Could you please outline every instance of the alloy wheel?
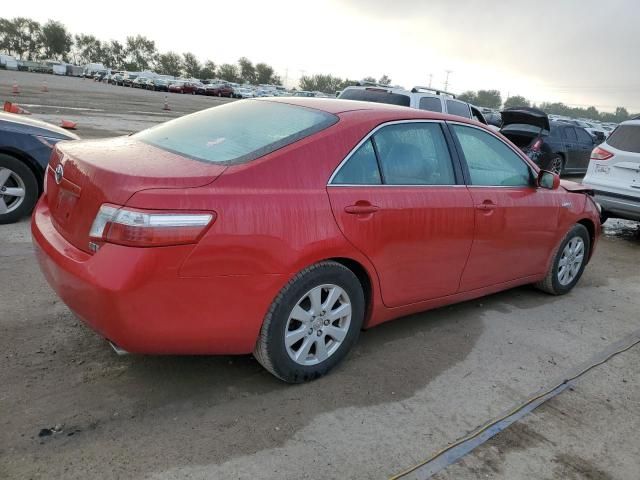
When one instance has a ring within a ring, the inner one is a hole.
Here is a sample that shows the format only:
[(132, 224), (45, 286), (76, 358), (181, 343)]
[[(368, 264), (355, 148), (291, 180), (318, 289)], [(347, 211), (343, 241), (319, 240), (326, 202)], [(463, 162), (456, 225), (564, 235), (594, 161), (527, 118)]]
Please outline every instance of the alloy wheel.
[(583, 239), (579, 237), (573, 237), (565, 246), (558, 264), (558, 270), (557, 275), (559, 283), (564, 286), (570, 284), (577, 276), (584, 260), (585, 250), (585, 245)]
[(0, 167), (0, 214), (5, 214), (13, 212), (23, 203), (26, 190), (23, 179), (15, 172), (7, 168)]
[(554, 157), (551, 162), (550, 166), (550, 170), (554, 173), (560, 175), (562, 172), (562, 158), (560, 157)]
[(337, 351), (347, 335), (351, 321), (352, 311), (351, 301), (345, 290), (335, 284), (324, 284), (313, 288), (300, 298), (291, 312), (285, 327), (284, 338), (285, 347), (290, 358), (299, 365), (307, 366), (316, 365), (324, 361)]

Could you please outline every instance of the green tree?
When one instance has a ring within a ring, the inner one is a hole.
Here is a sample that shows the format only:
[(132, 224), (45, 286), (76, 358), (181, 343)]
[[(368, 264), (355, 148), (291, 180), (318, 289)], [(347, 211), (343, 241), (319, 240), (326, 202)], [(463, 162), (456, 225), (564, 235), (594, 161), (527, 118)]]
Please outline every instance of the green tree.
[(483, 107), (499, 109), (502, 104), (502, 101), (500, 93), (498, 90), (479, 90), (477, 93), (476, 101), (475, 105)]
[(175, 77), (180, 76), (182, 68), (182, 60), (179, 54), (170, 51), (165, 53), (158, 55), (156, 63), (156, 70), (161, 74), (174, 76)]
[(101, 62), (103, 59), (103, 50), (102, 43), (95, 36), (91, 35), (80, 34), (75, 36), (74, 52), (75, 62), (81, 64)]
[(529, 100), (522, 96), (518, 95), (514, 95), (506, 99), (504, 103), (503, 108), (522, 107), (530, 107), (531, 105)]
[(377, 83), (376, 79), (375, 78), (371, 76), (367, 76), (362, 79), (362, 82)]
[(42, 26), (41, 34), (44, 56), (49, 59), (67, 60), (73, 43), (73, 37), (62, 23), (50, 19), (46, 24)]
[(188, 52), (183, 54), (183, 59), (182, 63), (185, 74), (188, 78), (200, 78), (201, 65), (196, 56), (192, 52)]
[(149, 69), (153, 63), (157, 55), (155, 44), (155, 42), (141, 35), (134, 36), (136, 37), (130, 36), (126, 38), (126, 43), (127, 61), (124, 67), (130, 70), (140, 71)]
[(457, 96), (458, 99), (465, 102), (473, 104), (477, 104), (477, 96), (476, 92), (472, 91), (466, 91), (461, 94)]
[(104, 42), (102, 46), (103, 54), (104, 64), (110, 68), (115, 69), (123, 69), (126, 62), (126, 51), (125, 46), (121, 43), (115, 40), (112, 40), (108, 43)]
[(273, 83), (274, 73), (274, 69), (266, 63), (259, 63), (255, 65), (256, 83), (261, 84), (269, 84)]
[(222, 79), (231, 82), (240, 82), (241, 80), (239, 71), (237, 66), (232, 64), (222, 64), (218, 69), (218, 76)]
[(238, 64), (240, 69), (240, 76), (244, 82), (252, 84), (256, 84), (256, 69), (252, 63), (247, 57), (242, 57), (238, 60)]
[(299, 85), (302, 90), (313, 91), (320, 91), (329, 94), (334, 95), (336, 91), (342, 89), (344, 81), (342, 78), (334, 76), (330, 74), (316, 74), (309, 76), (302, 76), (299, 81)]
[(200, 78), (203, 79), (213, 79), (216, 75), (217, 66), (216, 65), (213, 61), (207, 60), (204, 65), (200, 72)]
[(9, 54), (14, 55), (21, 59), (26, 59), (31, 60), (40, 56), (42, 48), (42, 40), (41, 27), (39, 23), (26, 17), (17, 17), (12, 19), (1, 19), (0, 24), (0, 48)]
[(378, 80), (378, 82), (379, 84), (384, 85), (390, 85), (392, 80), (391, 79), (390, 77), (385, 74)]

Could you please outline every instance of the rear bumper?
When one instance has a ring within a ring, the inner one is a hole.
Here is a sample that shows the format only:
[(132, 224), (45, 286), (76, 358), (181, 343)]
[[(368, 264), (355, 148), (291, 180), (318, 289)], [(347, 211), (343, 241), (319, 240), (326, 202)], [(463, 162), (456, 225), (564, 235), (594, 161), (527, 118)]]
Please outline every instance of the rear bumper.
[(97, 332), (123, 349), (132, 353), (165, 354), (246, 354), (253, 350), (263, 319), (273, 299), (286, 280), (282, 275), (230, 276), (215, 276), (196, 278), (181, 278), (178, 272), (183, 260), (192, 251), (193, 246), (153, 248), (135, 248), (106, 244), (93, 256), (76, 248), (64, 239), (53, 226), (46, 201), (41, 199), (35, 208), (32, 221), (32, 232), (36, 255), (41, 269), (48, 282), (65, 304), (82, 320)]
[(640, 191), (638, 196), (625, 195), (616, 193), (609, 192), (595, 188), (594, 191), (596, 200), (601, 206), (604, 212), (610, 216), (614, 217), (640, 221)]

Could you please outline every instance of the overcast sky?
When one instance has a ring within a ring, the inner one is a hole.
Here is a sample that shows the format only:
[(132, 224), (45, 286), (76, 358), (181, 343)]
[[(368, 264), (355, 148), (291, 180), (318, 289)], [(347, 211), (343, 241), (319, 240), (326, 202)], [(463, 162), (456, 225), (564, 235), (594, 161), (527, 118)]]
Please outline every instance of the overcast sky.
[(271, 64), (289, 85), (294, 85), (301, 74), (328, 73), (355, 79), (386, 74), (402, 86), (428, 85), (431, 74), (433, 87), (443, 87), (446, 70), (450, 70), (449, 90), (454, 92), (491, 88), (500, 89), (503, 96), (519, 94), (536, 101), (557, 101), (580, 106), (594, 105), (601, 110), (612, 110), (617, 106), (625, 106), (633, 112), (640, 112), (639, 0), (351, 0), (264, 0), (175, 2), (36, 0), (13, 2), (5, 0), (0, 13), (3, 17), (26, 16), (44, 22), (49, 19), (61, 20), (73, 33), (95, 34), (98, 38), (123, 40), (128, 35), (142, 34), (154, 40), (159, 50), (192, 51), (202, 60), (210, 59), (217, 63), (234, 62), (241, 56)]

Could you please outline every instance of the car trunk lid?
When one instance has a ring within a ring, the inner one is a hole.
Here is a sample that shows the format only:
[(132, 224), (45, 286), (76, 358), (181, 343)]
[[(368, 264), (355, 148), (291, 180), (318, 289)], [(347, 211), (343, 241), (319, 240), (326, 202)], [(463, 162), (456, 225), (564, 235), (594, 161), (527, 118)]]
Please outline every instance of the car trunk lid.
[(518, 124), (532, 125), (542, 130), (550, 130), (549, 120), (547, 114), (541, 110), (527, 107), (515, 107), (506, 109), (501, 112), (502, 118), (502, 125), (504, 129), (507, 125)]
[(47, 171), (46, 182), (47, 200), (55, 227), (65, 239), (79, 249), (89, 252), (89, 232), (98, 210), (104, 202), (124, 206), (131, 196), (139, 191), (149, 189), (180, 189), (200, 187), (212, 182), (225, 170), (224, 166), (192, 160), (127, 137), (119, 137), (107, 140), (74, 142), (62, 144), (55, 149)]

